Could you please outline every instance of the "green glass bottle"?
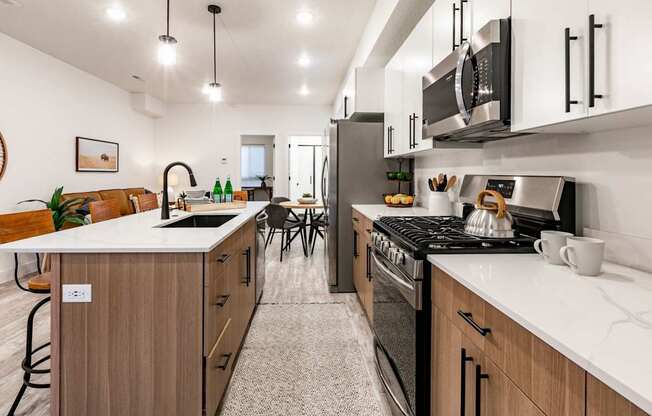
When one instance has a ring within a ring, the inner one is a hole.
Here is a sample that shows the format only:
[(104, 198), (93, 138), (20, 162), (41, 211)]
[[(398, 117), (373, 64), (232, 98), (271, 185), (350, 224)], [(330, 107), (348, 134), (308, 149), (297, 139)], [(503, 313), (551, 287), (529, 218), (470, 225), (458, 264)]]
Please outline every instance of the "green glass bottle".
[(233, 200), (233, 190), (232, 185), (230, 180), (230, 176), (227, 176), (227, 178), (224, 190), (224, 201), (228, 203), (232, 202)]
[(218, 203), (222, 202), (222, 195), (223, 193), (219, 177), (216, 180), (213, 191), (213, 198), (214, 202)]

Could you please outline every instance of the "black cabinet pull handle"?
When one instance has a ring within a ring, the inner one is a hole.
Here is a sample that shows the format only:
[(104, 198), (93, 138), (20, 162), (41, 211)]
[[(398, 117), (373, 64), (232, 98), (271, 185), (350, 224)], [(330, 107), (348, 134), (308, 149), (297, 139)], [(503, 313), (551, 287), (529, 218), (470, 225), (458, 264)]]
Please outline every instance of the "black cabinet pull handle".
[(475, 385), (476, 392), (475, 407), (475, 416), (481, 416), (481, 381), (484, 379), (488, 379), (490, 375), (482, 373), (481, 366), (477, 364), (475, 370), (476, 374)]
[(579, 39), (577, 36), (570, 36), (570, 28), (564, 28), (565, 38), (565, 97), (565, 111), (566, 113), (570, 112), (570, 106), (573, 104), (578, 104), (578, 100), (571, 100), (570, 95), (570, 41)]
[(368, 281), (372, 281), (371, 266), (371, 246), (367, 245), (366, 269), (366, 274)]
[(452, 16), (453, 20), (452, 29), (452, 48), (453, 52), (459, 45), (456, 42), (456, 14), (457, 10), (460, 10), (456, 5), (454, 2), (452, 5)]
[(348, 105), (348, 101), (349, 97), (348, 96), (344, 96), (344, 118), (347, 118), (348, 116), (348, 108), (347, 110)]
[(232, 353), (228, 353), (226, 354), (222, 354), (222, 358), (224, 359), (224, 363), (220, 365), (217, 365), (216, 368), (219, 369), (226, 370), (227, 367), (233, 354)]
[(223, 254), (216, 260), (220, 263), (224, 263), (232, 256), (229, 254)]
[(491, 332), (491, 328), (484, 328), (482, 327), (473, 320), (472, 313), (468, 312), (465, 312), (461, 310), (458, 310), (457, 313), (460, 317), (470, 325), (479, 333), (483, 336), (485, 336)]
[(388, 154), (391, 153), (390, 150), (390, 126), (388, 126), (387, 129), (387, 152)]
[(219, 299), (215, 304), (215, 306), (222, 307), (224, 307), (226, 303), (230, 297), (230, 295), (226, 294), (228, 295), (223, 295), (218, 298)]
[(409, 149), (412, 149), (412, 115), (409, 115)]
[(592, 13), (589, 17), (589, 85), (589, 94), (588, 98), (589, 100), (588, 107), (595, 107), (595, 99), (598, 98), (599, 99), (603, 97), (601, 94), (595, 94), (595, 29), (604, 27), (602, 26), (604, 25), (595, 23), (595, 15)]
[(248, 287), (251, 281), (251, 247), (248, 247), (243, 253), (246, 259), (246, 271), (245, 280), (244, 282)]
[(459, 6), (460, 14), (460, 45), (464, 42), (468, 40), (464, 36), (464, 3), (467, 3), (468, 0), (460, 0), (460, 8)]
[(420, 117), (414, 113), (413, 112), (412, 119), (412, 130), (413, 144), (413, 148), (417, 148), (416, 134), (416, 130), (417, 126), (416, 125), (416, 120)]
[(466, 387), (466, 366), (467, 362), (472, 362), (473, 358), (467, 355), (466, 349), (462, 347), (461, 352), (461, 360), (460, 364), (461, 368), (461, 386), (460, 393), (461, 391), (460, 402), (460, 416), (465, 416), (465, 409)]
[(360, 257), (359, 256), (359, 254), (357, 250), (358, 240), (358, 234), (354, 229), (353, 236), (353, 254), (354, 258)]

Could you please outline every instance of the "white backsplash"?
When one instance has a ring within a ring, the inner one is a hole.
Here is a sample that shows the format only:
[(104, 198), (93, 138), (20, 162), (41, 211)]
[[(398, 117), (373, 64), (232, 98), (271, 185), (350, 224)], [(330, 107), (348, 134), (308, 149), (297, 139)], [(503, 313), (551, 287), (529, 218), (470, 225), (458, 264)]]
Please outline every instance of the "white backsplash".
[[(577, 234), (583, 234), (585, 229), (590, 229), (607, 239), (609, 260), (647, 270), (652, 270), (652, 256), (638, 251), (652, 248), (652, 222), (649, 218), (652, 205), (652, 127), (638, 128), (581, 135), (534, 135), (487, 143), (480, 149), (437, 149), (417, 157), (415, 165), (416, 194), (418, 203), (427, 207), (428, 192), (427, 178), (442, 173), (462, 179), (464, 174), (491, 174), (560, 175), (574, 177), (577, 181)], [(451, 199), (455, 200), (459, 185)]]

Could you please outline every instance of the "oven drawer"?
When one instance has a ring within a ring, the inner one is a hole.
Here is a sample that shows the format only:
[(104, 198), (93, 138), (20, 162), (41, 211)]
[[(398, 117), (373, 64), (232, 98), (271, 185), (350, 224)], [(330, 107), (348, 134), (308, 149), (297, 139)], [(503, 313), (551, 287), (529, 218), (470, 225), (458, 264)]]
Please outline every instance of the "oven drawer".
[(432, 294), (433, 304), (499, 368), (547, 415), (572, 416), (584, 416), (584, 398), (585, 372), (579, 367), (514, 321), (433, 265), (432, 270)]

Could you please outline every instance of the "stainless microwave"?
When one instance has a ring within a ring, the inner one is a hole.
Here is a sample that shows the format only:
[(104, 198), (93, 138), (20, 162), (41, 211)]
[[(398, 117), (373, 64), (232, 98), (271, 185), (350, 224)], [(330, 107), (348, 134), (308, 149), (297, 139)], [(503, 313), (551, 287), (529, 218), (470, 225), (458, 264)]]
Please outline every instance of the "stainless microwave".
[(433, 138), (436, 142), (483, 142), (511, 137), (522, 134), (510, 132), (510, 84), (511, 80), (510, 19), (500, 19), (490, 21), (471, 37), (471, 41), (465, 41), (455, 50), (423, 77), (423, 138)]

